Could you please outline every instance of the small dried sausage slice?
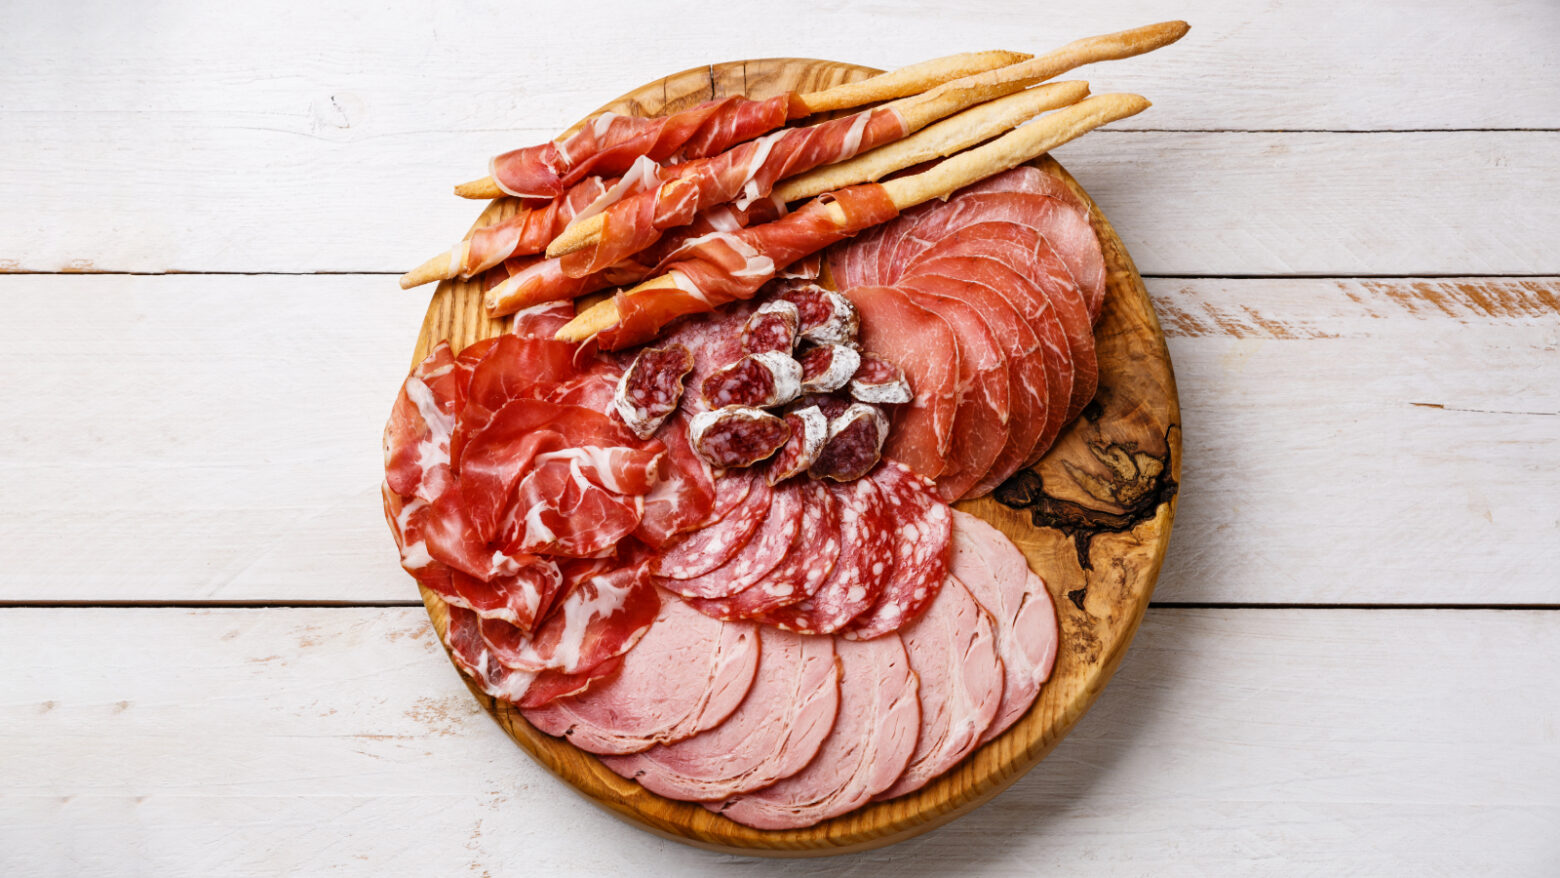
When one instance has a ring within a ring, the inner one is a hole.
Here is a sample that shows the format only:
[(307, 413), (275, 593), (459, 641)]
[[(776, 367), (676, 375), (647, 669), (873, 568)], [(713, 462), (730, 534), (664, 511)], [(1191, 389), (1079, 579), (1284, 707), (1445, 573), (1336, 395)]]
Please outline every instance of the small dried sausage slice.
[(816, 404), (788, 412), (784, 416), (790, 427), (790, 437), (768, 466), (766, 476), (770, 485), (774, 485), (808, 470), (812, 466), (828, 437), (828, 419)]
[(647, 348), (641, 351), (619, 380), (614, 398), (614, 409), (628, 427), (641, 439), (649, 439), (670, 414), (676, 410), (683, 394), (685, 378), (694, 366), (693, 355), (686, 346), (673, 344), (660, 348)]
[(855, 402), (843, 413), (830, 421), (828, 437), (809, 471), (809, 475), (816, 479), (828, 478), (841, 482), (851, 481), (865, 475), (877, 464), (889, 426), (886, 416), (876, 407)]
[(690, 422), (690, 440), (695, 451), (714, 468), (721, 469), (750, 466), (769, 457), (782, 447), (790, 437), (790, 426), (785, 419), (757, 408), (742, 406), (730, 406), (696, 414)]
[(791, 286), (781, 294), (781, 299), (796, 305), (800, 318), (800, 332), (803, 339), (823, 343), (854, 344), (858, 335), (859, 315), (854, 304), (844, 296), (815, 284), (808, 283)]
[(803, 375), (802, 368), (788, 353), (764, 352), (745, 356), (739, 360), (714, 372), (703, 381), (701, 389), (705, 402), (713, 409), (735, 405), (761, 407), (777, 406), (791, 401), (800, 394)]
[(877, 404), (908, 404), (913, 398), (912, 390), (902, 371), (889, 361), (871, 354), (861, 354), (859, 365), (849, 383), (851, 396), (860, 401)]
[(763, 304), (748, 320), (741, 333), (741, 347), (744, 353), (778, 352), (788, 355), (792, 352), (798, 337), (800, 321), (798, 309), (794, 304), (781, 300), (775, 300)]
[(855, 349), (847, 345), (824, 343), (808, 348), (799, 359), (802, 369), (801, 390), (807, 393), (829, 393), (844, 387), (858, 371), (861, 363), (861, 354)]

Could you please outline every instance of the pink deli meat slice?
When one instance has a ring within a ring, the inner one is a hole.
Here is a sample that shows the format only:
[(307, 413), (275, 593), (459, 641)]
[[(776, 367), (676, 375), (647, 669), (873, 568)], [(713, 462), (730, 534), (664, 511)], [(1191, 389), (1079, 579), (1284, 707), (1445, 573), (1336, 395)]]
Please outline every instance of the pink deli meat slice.
[(832, 638), (802, 636), (774, 628), (760, 630), (760, 660), (753, 683), (740, 707), (719, 726), (674, 744), (653, 747), (635, 755), (604, 757), (603, 764), (623, 777), (633, 779), (651, 791), (670, 798), (695, 801), (717, 801), (765, 787), (802, 770), (813, 759), (835, 723), (839, 702), (839, 675)]
[(1054, 668), (1059, 642), (1058, 622), (1054, 603), (1043, 581), (1031, 571), (1024, 556), (1006, 536), (978, 517), (955, 510), (951, 573), (966, 585), (976, 600), (990, 613), (995, 624), (998, 652), (1003, 662), (1005, 683), (1002, 698), (993, 720), (980, 737), (980, 744), (995, 738), (1026, 713)]
[(690, 599), (689, 604), (703, 613), (719, 619), (755, 618), (801, 601), (814, 594), (833, 572), (841, 553), (840, 511), (833, 493), (819, 482), (801, 481), (786, 484), (779, 490), (800, 492), (804, 498), (802, 515), (795, 539), (783, 561), (758, 582), (728, 598), (714, 600)]
[(950, 769), (973, 750), (997, 713), (1004, 687), (1003, 665), (997, 653), (996, 637), (991, 617), (956, 578), (947, 579), (925, 614), (900, 632), (912, 669), (920, 680), (921, 723), (916, 748), (905, 770), (893, 786), (878, 795), (881, 800), (910, 793)]
[(872, 479), (863, 478), (847, 484), (826, 484), (838, 506), (840, 518), (840, 553), (832, 571), (812, 595), (801, 601), (753, 616), (756, 620), (806, 634), (829, 634), (841, 629), (873, 604), (892, 572), (891, 557), (895, 523), (879, 497), (879, 491)]
[(917, 306), (902, 291), (891, 287), (859, 287), (848, 290), (848, 296), (861, 313), (861, 340), (864, 349), (896, 365), (907, 377), (916, 397), (910, 405), (896, 407), (884, 455), (903, 461), (925, 477), (936, 479), (947, 466), (952, 444), (955, 417), (960, 401), (962, 368), (953, 330), (943, 318)]
[(867, 479), (877, 487), (884, 509), (879, 513), (892, 529), (890, 574), (872, 606), (853, 620), (843, 634), (852, 639), (870, 639), (898, 629), (914, 620), (936, 596), (946, 577), (951, 538), (951, 508), (938, 499), (929, 483), (896, 461), (888, 460)]
[(705, 806), (744, 825), (762, 829), (789, 829), (809, 826), (860, 807), (897, 781), (915, 749), (920, 720), (918, 682), (899, 637), (894, 636), (863, 643), (836, 641), (841, 670), (840, 703), (836, 722), (814, 759), (803, 770), (765, 788)]
[(753, 473), (724, 477), (721, 482), (738, 477), (748, 482), (748, 489), (738, 505), (713, 524), (678, 536), (652, 564), (651, 570), (657, 577), (688, 580), (709, 573), (724, 564), (739, 553), (762, 522), (770, 507), (772, 490), (761, 477)]
[(782, 562), (795, 539), (803, 517), (804, 495), (791, 482), (771, 490), (771, 502), (760, 524), (742, 548), (727, 562), (705, 574), (690, 578), (659, 578), (656, 583), (686, 598), (722, 599), (730, 597), (761, 581)]
[(522, 712), (528, 721), (547, 734), (564, 737), (585, 751), (600, 754), (637, 753), (657, 744), (675, 743), (719, 725), (739, 706), (752, 684), (760, 652), (757, 630), (751, 623), (717, 621), (690, 609), (683, 601), (664, 595), (660, 613), (636, 646), (625, 655), (617, 676), (592, 686), (580, 695), (561, 698), (544, 707)]

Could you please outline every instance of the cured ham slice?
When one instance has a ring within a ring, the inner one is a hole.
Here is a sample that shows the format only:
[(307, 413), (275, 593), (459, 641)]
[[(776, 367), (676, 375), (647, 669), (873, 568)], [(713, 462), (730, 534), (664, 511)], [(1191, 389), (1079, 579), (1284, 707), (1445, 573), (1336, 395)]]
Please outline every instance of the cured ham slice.
[(659, 614), (636, 646), (625, 655), (617, 676), (594, 685), (579, 695), (561, 698), (541, 708), (522, 711), (527, 720), (545, 733), (565, 737), (580, 749), (599, 754), (638, 753), (657, 744), (675, 743), (720, 725), (739, 705), (753, 683), (760, 650), (757, 630), (751, 623), (717, 621), (699, 613), (673, 597), (662, 600)]
[(913, 403), (895, 409), (885, 453), (928, 478), (935, 479), (945, 470), (952, 445), (955, 416), (960, 402), (961, 356), (954, 333), (945, 319), (922, 308), (895, 287), (866, 287), (851, 288), (847, 294), (861, 314), (862, 348), (892, 363), (905, 374), (916, 393)]
[(839, 675), (832, 638), (806, 637), (771, 628), (760, 631), (760, 659), (753, 683), (741, 705), (719, 726), (674, 744), (653, 747), (638, 754), (603, 758), (606, 767), (658, 794), (681, 800), (716, 801), (766, 787), (803, 769), (811, 761), (834, 726), (839, 705)]
[(719, 619), (758, 618), (781, 607), (797, 603), (813, 595), (832, 573), (842, 551), (841, 523), (839, 505), (830, 491), (818, 482), (801, 482), (796, 489), (805, 494), (800, 524), (793, 542), (783, 560), (761, 580), (726, 599), (690, 599), (689, 604), (702, 613)]
[(624, 173), (641, 155), (656, 162), (709, 156), (783, 125), (792, 99), (789, 93), (762, 101), (732, 97), (706, 102), (678, 113), (652, 118), (624, 116), (608, 112), (593, 117), (575, 135), (502, 154), (492, 160), (489, 173), (506, 194), (524, 198), (557, 198), (570, 184), (592, 174), (610, 176)]
[(917, 676), (911, 671), (905, 649), (897, 635), (866, 642), (835, 641), (841, 665), (840, 700), (837, 720), (811, 763), (803, 770), (768, 787), (705, 806), (737, 822), (760, 829), (787, 829), (809, 826), (861, 806), (896, 782), (914, 752), (920, 723)]
[(454, 429), (457, 398), (454, 354), (447, 342), (441, 342), (413, 370), (403, 384), (385, 429), (383, 440), (387, 488), (396, 494), (431, 501), (435, 493), (423, 489), (424, 475), (437, 464), (448, 462), (451, 437)]
[(457, 245), (451, 252), (451, 268), (461, 276), (468, 278), (494, 267), (510, 257), (540, 253), (577, 215), (607, 192), (610, 182), (598, 177), (587, 177), (571, 186), (557, 198), (535, 207), (521, 206), (511, 217), (494, 224), (477, 228), (463, 245)]
[(855, 617), (844, 632), (845, 638), (868, 639), (897, 630), (915, 620), (938, 593), (946, 577), (951, 531), (950, 507), (938, 500), (930, 483), (896, 461), (889, 460), (865, 480), (876, 486), (882, 506), (879, 514), (894, 523), (888, 576), (869, 608)]
[(983, 733), (991, 724), (1002, 700), (1005, 673), (998, 653), (995, 630), (990, 616), (956, 577), (948, 579), (924, 615), (900, 631), (912, 669), (920, 679), (921, 724), (915, 751), (897, 782), (877, 796), (882, 800), (913, 792), (952, 767), (977, 747)]
[(739, 145), (719, 155), (662, 169), (662, 185), (619, 201), (604, 211), (600, 235), (583, 249), (566, 255), (563, 266), (565, 274), (578, 277), (599, 271), (653, 244), (664, 230), (688, 224), (701, 210), (732, 201), (739, 209), (768, 196), (776, 181), (822, 165), (847, 159), (862, 151), (902, 137), (907, 133), (904, 120), (896, 109), (883, 107), (808, 126), (782, 130)]
[(951, 574), (968, 587), (971, 594), (991, 615), (995, 625), (997, 648), (1003, 664), (1005, 682), (1000, 704), (992, 720), (978, 741), (983, 744), (1001, 734), (1027, 711), (1053, 670), (1059, 643), (1058, 623), (1054, 603), (1043, 581), (1031, 571), (1024, 556), (1010, 540), (986, 522), (965, 512), (954, 511)]
[(658, 616), (661, 599), (640, 565), (622, 566), (615, 558), (608, 562), (566, 562), (568, 589), (546, 620), (533, 634), (496, 619), (479, 620), (479, 634), (496, 662), (513, 670), (537, 672), (553, 670), (570, 675), (584, 673), (631, 649)]
[(709, 469), (693, 450), (689, 442), (686, 417), (679, 414), (673, 417), (660, 436), (667, 449), (657, 483), (644, 497), (643, 515), (633, 535), (653, 548), (662, 548), (677, 534), (693, 529), (704, 522), (714, 506), (716, 489)]

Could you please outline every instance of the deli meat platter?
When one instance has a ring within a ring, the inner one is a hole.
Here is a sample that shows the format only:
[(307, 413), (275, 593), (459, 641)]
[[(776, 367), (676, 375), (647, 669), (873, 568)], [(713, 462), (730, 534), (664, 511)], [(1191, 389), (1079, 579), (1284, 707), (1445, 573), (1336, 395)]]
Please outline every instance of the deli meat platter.
[[(1063, 167), (1039, 152), (1148, 104), (1135, 96), (1088, 98), (1084, 83), (1056, 83), (1027, 91), (1034, 111), (1113, 113), (968, 180), (957, 192), (935, 188), (964, 156), (806, 188), (817, 173), (777, 181), (752, 170), (729, 227), (705, 206), (682, 245), (723, 248), (725, 278), (708, 281), (692, 261), (623, 276), (631, 250), (611, 251), (623, 228), (614, 211), (577, 217), (548, 249), (569, 267), (570, 235), (594, 262), (581, 294), (610, 285), (646, 292), (522, 309), (494, 307), (560, 260), (489, 258), (471, 277), (472, 236), (430, 263), (439, 279), (413, 352), (413, 370), (387, 429), (386, 516), (432, 621), (473, 695), (518, 745), (587, 800), (665, 838), (734, 854), (817, 857), (884, 846), (929, 830), (979, 807), (1045, 758), (1100, 693), (1119, 663), (1144, 613), (1167, 546), (1180, 478), (1181, 436), (1175, 382), (1162, 331), (1132, 260), (1106, 218)], [(663, 117), (731, 97), (807, 117), (800, 125), (854, 116), (841, 156), (906, 135), (879, 131), (933, 104), (923, 139), (947, 138), (1001, 99), (936, 124), (975, 99), (950, 107), (920, 95), (893, 105), (896, 117), (862, 111), (858, 104), (798, 113), (796, 97), (846, 93), (883, 71), (842, 62), (781, 57), (693, 67), (606, 103), (555, 143), (582, 131), (601, 137), (612, 117)], [(970, 246), (1000, 255), (1015, 234), (958, 219), (1043, 201), (1084, 237), (1104, 271), (1078, 265), (1064, 245), (1052, 272), (1079, 279), (1069, 293), (1078, 318), (1051, 319), (1048, 360), (1039, 353), (1047, 334), (1027, 325), (1005, 334), (980, 300), (925, 311), (907, 304), (994, 262), (969, 257)], [(917, 216), (955, 217), (921, 238), (958, 237), (964, 249), (943, 258), (950, 280), (896, 277), (890, 255)], [(516, 173), (496, 165), (466, 196), (494, 197), (472, 229), (514, 228), (539, 211), (536, 191), (514, 192)], [(438, 470), (471, 502), (463, 526), (526, 551), (451, 558), (464, 536), (436, 533), (446, 498), (418, 481)], [(568, 356), (502, 375), (487, 361), (528, 343), (513, 336), (570, 340)], [(822, 250), (763, 236), (809, 222), (845, 228)], [(568, 378), (548, 400), (519, 400), (515, 384), (552, 370)], [(966, 333), (992, 338), (993, 370), (979, 371)], [(1091, 344), (1060, 327), (1092, 324), (1095, 377), (1078, 346)], [(1034, 368), (1026, 385), (1013, 334), (1029, 339)], [(523, 460), (523, 476), (496, 473), (494, 462)], [(1111, 59), (1173, 42), (1185, 27)], [(484, 393), (508, 403), (470, 414)], [(711, 297), (768, 270), (744, 291)]]

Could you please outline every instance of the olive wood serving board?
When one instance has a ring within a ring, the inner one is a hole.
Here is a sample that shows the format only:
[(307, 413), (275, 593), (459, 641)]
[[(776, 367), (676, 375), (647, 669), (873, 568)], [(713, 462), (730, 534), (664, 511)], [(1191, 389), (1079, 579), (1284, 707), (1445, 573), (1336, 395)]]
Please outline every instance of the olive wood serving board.
[[(722, 852), (783, 857), (817, 856), (873, 849), (912, 837), (967, 813), (1001, 792), (1046, 756), (1083, 715), (1113, 674), (1138, 627), (1162, 564), (1174, 516), (1181, 461), (1180, 415), (1174, 377), (1164, 338), (1141, 278), (1114, 229), (1072, 177), (1047, 155), (1035, 164), (1061, 177), (1089, 204), (1108, 267), (1107, 294), (1097, 333), (1099, 394), (1035, 468), (1017, 475), (991, 496), (956, 505), (990, 522), (1014, 541), (1047, 584), (1058, 611), (1061, 639), (1055, 669), (1032, 708), (1013, 726), (921, 790), (799, 830), (765, 831), (745, 827), (694, 804), (665, 799), (609, 771), (593, 756), (531, 727), (517, 710), (470, 687), (475, 697), (522, 749), (592, 802), (625, 820), (664, 837)], [(821, 60), (782, 58), (739, 61), (696, 67), (641, 86), (600, 108), (623, 114), (656, 115), (734, 93), (762, 99), (786, 90), (813, 91), (876, 74), (873, 68)], [(419, 362), (437, 341), (448, 338), (455, 349), (507, 330), (508, 320), (485, 317), (479, 283), (454, 280), (437, 285), (417, 340), (413, 363)], [(448, 609), (436, 595), (422, 588), (422, 597), (442, 641)], [(475, 225), (494, 223), (514, 212), (515, 200), (492, 201)]]

